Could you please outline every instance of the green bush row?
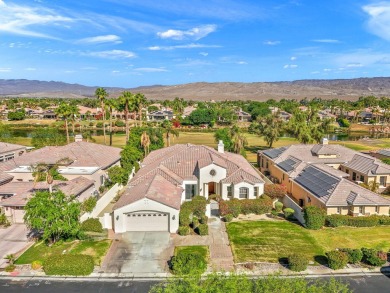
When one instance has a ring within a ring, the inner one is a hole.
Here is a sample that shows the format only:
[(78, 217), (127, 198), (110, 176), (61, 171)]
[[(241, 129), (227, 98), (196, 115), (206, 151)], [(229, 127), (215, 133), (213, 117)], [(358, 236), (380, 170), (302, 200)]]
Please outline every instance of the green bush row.
[(55, 255), (48, 257), (44, 263), (44, 270), (47, 275), (78, 276), (82, 276), (89, 275), (93, 272), (94, 266), (94, 260), (92, 256), (86, 255), (77, 255), (65, 254), (63, 255)]
[(359, 217), (355, 217), (347, 215), (330, 215), (326, 217), (326, 225), (330, 227), (348, 226), (357, 227), (370, 227), (382, 225), (390, 225), (390, 217), (385, 215), (381, 216), (375, 215), (371, 216)]
[(325, 224), (326, 217), (326, 213), (324, 209), (314, 206), (308, 206), (303, 209), (305, 222), (306, 227), (309, 229), (317, 230), (322, 228)]
[(252, 213), (258, 215), (268, 213), (272, 210), (272, 199), (269, 197), (264, 195), (257, 199), (242, 199), (244, 200), (234, 199), (226, 201), (221, 200), (219, 204), (219, 208), (221, 216), (225, 216), (229, 214), (236, 218), (240, 214), (248, 214)]
[(328, 264), (331, 269), (336, 270), (344, 268), (348, 264), (346, 263), (355, 264), (361, 262), (373, 266), (381, 266), (385, 264), (387, 260), (387, 253), (374, 249), (363, 248), (361, 249), (356, 249), (342, 248), (344, 249), (334, 250), (326, 253), (327, 258), (328, 260)]

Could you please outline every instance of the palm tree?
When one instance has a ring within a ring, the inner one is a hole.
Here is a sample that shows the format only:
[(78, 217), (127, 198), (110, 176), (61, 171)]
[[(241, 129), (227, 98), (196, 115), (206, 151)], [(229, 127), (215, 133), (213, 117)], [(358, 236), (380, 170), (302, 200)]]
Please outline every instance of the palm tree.
[(68, 145), (70, 143), (69, 134), (68, 124), (68, 120), (71, 116), (72, 115), (72, 111), (71, 107), (67, 104), (65, 103), (61, 103), (59, 107), (55, 110), (56, 114), (61, 117), (65, 120), (65, 127), (66, 131), (67, 143)]
[(185, 103), (184, 99), (183, 98), (179, 99), (177, 96), (172, 102), (172, 107), (175, 113), (180, 115), (183, 114)]
[(106, 139), (105, 124), (104, 122), (106, 117), (105, 112), (105, 102), (108, 96), (108, 94), (104, 88), (100, 87), (96, 89), (95, 94), (95, 95), (97, 98), (99, 100), (102, 111), (103, 119), (102, 117), (103, 123), (103, 127), (104, 143), (106, 146)]
[(136, 111), (138, 113), (139, 117), (139, 125), (142, 126), (142, 110), (145, 105), (146, 105), (147, 101), (144, 95), (140, 93), (137, 93), (134, 97), (134, 111)]
[(279, 140), (279, 138), (282, 134), (283, 128), (284, 125), (282, 120), (278, 118), (276, 113), (276, 115), (269, 115), (260, 120), (258, 123), (257, 131), (263, 138), (267, 144), (269, 148), (272, 148), (274, 142)]
[(150, 144), (151, 143), (150, 138), (146, 131), (144, 131), (141, 136), (141, 146), (143, 147), (144, 151), (145, 158), (147, 156), (149, 152), (149, 148)]
[(374, 192), (377, 192), (379, 188), (379, 183), (377, 183), (376, 178), (374, 181), (370, 181), (368, 184), (368, 189)]
[(108, 108), (110, 116), (109, 118), (109, 122), (110, 128), (109, 126), (110, 132), (110, 146), (112, 146), (112, 134), (113, 136), (112, 127), (112, 120), (113, 110), (117, 108), (118, 106), (118, 101), (115, 99), (107, 99), (106, 101), (106, 105)]
[(119, 107), (122, 108), (125, 116), (126, 137), (126, 142), (128, 142), (129, 136), (129, 130), (128, 115), (130, 110), (133, 106), (134, 102), (134, 96), (131, 92), (127, 91), (124, 91), (118, 100), (119, 104)]
[(70, 120), (72, 120), (72, 130), (74, 136), (75, 130), (75, 121), (78, 114), (79, 116), (79, 109), (76, 105), (72, 104), (70, 106), (69, 104)]
[(248, 144), (247, 138), (242, 134), (243, 133), (238, 132), (233, 136), (233, 150), (235, 153), (244, 155), (243, 151), (244, 153), (245, 148)]
[(30, 166), (30, 169), (32, 169), (32, 173), (34, 178), (34, 188), (36, 184), (36, 183), (42, 181), (42, 177), (48, 183), (49, 189), (49, 193), (52, 193), (52, 184), (54, 180), (52, 173), (59, 167), (55, 165), (51, 167), (47, 164), (43, 163), (40, 163), (34, 166)]
[(164, 120), (164, 121), (161, 125), (164, 130), (166, 138), (167, 145), (169, 148), (170, 144), (170, 139), (171, 135), (178, 137), (179, 136), (179, 132), (175, 129), (174, 128), (172, 122), (168, 120)]

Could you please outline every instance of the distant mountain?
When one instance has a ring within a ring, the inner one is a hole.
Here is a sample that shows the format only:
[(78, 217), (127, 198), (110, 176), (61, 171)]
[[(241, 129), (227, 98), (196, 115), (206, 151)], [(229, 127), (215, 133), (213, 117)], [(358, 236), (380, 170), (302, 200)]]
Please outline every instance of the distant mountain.
[[(228, 82), (208, 83), (202, 82), (168, 86), (156, 85), (128, 89), (113, 87), (105, 87), (111, 97), (118, 97), (122, 91), (127, 90), (135, 92), (142, 92), (149, 99), (156, 99), (160, 100), (171, 99), (178, 97), (186, 99), (199, 100), (265, 100), (273, 98), (279, 100), (283, 98), (292, 99), (312, 98), (317, 97), (327, 99), (337, 98), (338, 99), (355, 99), (361, 96), (373, 95), (378, 97), (385, 96), (390, 96), (390, 77), (376, 77), (374, 78), (340, 79), (332, 80), (301, 80), (286, 82), (260, 82), (250, 83)], [(0, 96), (39, 97), (59, 97), (64, 98), (89, 97), (93, 96), (97, 87), (93, 87), (76, 84), (71, 84), (62, 82), (29, 80), (22, 79), (0, 80)]]

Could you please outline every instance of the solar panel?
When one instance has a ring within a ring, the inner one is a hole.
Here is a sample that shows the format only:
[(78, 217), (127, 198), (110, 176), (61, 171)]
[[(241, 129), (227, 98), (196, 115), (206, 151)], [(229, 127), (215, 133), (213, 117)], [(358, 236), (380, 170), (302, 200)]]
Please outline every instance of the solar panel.
[(272, 159), (276, 158), (286, 150), (286, 147), (280, 147), (282, 148), (270, 149), (263, 152), (264, 154)]
[(287, 159), (287, 160), (280, 162), (278, 165), (280, 168), (287, 172), (289, 172), (293, 170), (294, 170), (295, 166), (296, 166), (297, 162), (291, 159)]

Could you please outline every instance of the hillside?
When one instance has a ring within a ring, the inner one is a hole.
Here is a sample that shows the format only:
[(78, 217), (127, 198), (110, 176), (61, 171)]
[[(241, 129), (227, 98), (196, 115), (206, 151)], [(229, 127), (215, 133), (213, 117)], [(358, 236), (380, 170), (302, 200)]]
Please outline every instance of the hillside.
[[(122, 88), (106, 87), (111, 97), (116, 97), (124, 90), (129, 90), (135, 92), (142, 92), (149, 99), (171, 99), (178, 97), (186, 99), (199, 100), (266, 100), (272, 98), (278, 100), (283, 98), (290, 99), (296, 99), (320, 97), (326, 99), (355, 99), (361, 96), (373, 95), (378, 97), (383, 96), (390, 96), (390, 77), (377, 77), (373, 78), (342, 79), (334, 80), (300, 80), (288, 82), (260, 82), (250, 83), (228, 82), (209, 83), (203, 82), (178, 85), (166, 86), (157, 85), (153, 86), (146, 86), (129, 89)], [(15, 79), (16, 80), (0, 80), (0, 96), (39, 97), (59, 97), (63, 98), (68, 97), (92, 97), (96, 88), (77, 84), (71, 84), (62, 82)]]

